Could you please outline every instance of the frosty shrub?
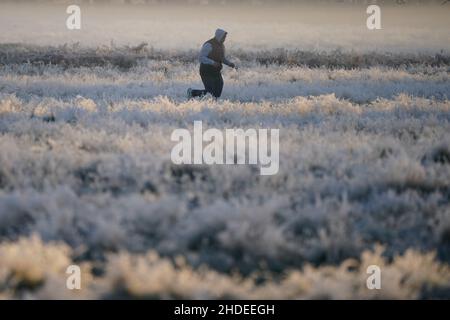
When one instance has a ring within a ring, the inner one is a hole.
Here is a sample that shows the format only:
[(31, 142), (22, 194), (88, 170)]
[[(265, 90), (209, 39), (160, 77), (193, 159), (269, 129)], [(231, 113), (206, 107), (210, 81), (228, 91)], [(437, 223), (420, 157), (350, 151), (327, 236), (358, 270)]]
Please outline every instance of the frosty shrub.
[[(287, 270), (280, 276), (274, 277), (267, 273), (257, 274), (244, 278), (238, 274), (228, 275), (219, 273), (204, 267), (194, 270), (180, 256), (173, 261), (162, 257), (152, 251), (138, 255), (123, 252), (109, 255), (103, 264), (105, 270), (99, 276), (95, 271), (96, 266), (90, 263), (85, 263), (82, 271), (83, 288), (76, 292), (63, 289), (66, 275), (61, 271), (70, 263), (74, 253), (65, 244), (43, 244), (37, 236), (0, 245), (0, 297), (5, 298), (102, 298), (115, 299), (119, 298), (188, 299), (325, 299), (395, 299), (438, 298), (449, 290), (450, 274), (449, 267), (436, 261), (434, 253), (423, 254), (410, 250), (389, 262), (382, 256), (383, 250), (380, 246), (373, 251), (364, 251), (359, 261), (350, 259), (337, 266), (315, 267), (307, 264), (302, 270), (292, 269)], [(374, 263), (378, 264), (383, 271), (382, 290), (368, 290), (365, 284), (367, 266)]]

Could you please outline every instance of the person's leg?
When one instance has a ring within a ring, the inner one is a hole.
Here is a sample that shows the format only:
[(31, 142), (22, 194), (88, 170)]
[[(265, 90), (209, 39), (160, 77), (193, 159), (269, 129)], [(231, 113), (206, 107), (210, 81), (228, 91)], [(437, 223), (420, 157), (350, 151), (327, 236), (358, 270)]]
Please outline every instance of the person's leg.
[(214, 90), (214, 78), (211, 73), (207, 72), (201, 72), (201, 78), (205, 88), (204, 92), (213, 94)]
[(193, 89), (189, 88), (188, 90), (188, 94), (189, 98), (202, 97), (206, 95), (211, 89), (211, 69), (210, 67), (201, 65), (199, 70), (202, 82), (203, 82), (205, 89), (203, 90), (197, 89)]
[(216, 72), (212, 74), (203, 75), (202, 79), (205, 86), (205, 90), (213, 96), (213, 97), (218, 98), (220, 97), (222, 92), (223, 86), (223, 79), (220, 72)]
[(221, 96), (223, 89), (224, 84), (222, 76), (220, 72), (215, 80), (215, 92), (214, 96), (217, 98), (219, 98)]
[(206, 90), (192, 89), (190, 92), (190, 96), (193, 97), (204, 97), (202, 96), (206, 95), (207, 91)]

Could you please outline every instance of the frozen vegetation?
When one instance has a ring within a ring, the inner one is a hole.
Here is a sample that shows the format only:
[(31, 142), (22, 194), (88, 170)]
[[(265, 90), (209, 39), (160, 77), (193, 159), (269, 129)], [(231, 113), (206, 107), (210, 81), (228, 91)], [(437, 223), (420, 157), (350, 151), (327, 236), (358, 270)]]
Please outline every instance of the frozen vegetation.
[[(384, 298), (393, 299), (450, 298), (450, 57), (444, 33), (415, 30), (431, 36), (419, 43), (406, 41), (393, 50), (388, 36), (386, 47), (364, 48), (360, 52), (338, 48), (318, 50), (298, 46), (278, 47), (250, 43), (248, 48), (230, 36), (230, 54), (242, 68), (224, 71), (225, 85), (223, 100), (185, 100), (185, 91), (190, 86), (200, 86), (195, 46), (179, 48), (170, 41), (139, 46), (143, 38), (136, 42), (97, 45), (12, 42), (12, 35), (0, 34), (0, 298)], [(260, 176), (257, 166), (176, 166), (170, 161), (171, 133), (175, 128), (192, 128), (194, 120), (202, 120), (205, 127), (226, 128), (280, 128), (280, 172), (273, 176)], [(65, 270), (69, 264), (79, 264), (83, 270), (82, 291), (67, 291)], [(375, 264), (382, 268), (382, 290), (366, 289), (366, 267)], [(430, 53), (420, 48), (431, 40)], [(234, 32), (253, 28), (244, 24)]]

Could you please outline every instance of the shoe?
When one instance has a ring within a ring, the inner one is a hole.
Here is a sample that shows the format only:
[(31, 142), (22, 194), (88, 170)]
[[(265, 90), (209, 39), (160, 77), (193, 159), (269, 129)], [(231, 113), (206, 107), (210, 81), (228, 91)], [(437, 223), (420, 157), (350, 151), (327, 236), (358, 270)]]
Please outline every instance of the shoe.
[(187, 90), (187, 98), (190, 99), (192, 98), (192, 90), (193, 89), (189, 88)]

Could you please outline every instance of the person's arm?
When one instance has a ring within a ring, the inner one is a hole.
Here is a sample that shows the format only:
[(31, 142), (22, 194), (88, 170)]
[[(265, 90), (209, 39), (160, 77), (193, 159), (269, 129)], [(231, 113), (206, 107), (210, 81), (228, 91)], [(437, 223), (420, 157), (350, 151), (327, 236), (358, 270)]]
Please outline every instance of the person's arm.
[(212, 65), (216, 65), (217, 63), (213, 60), (209, 58), (208, 57), (208, 56), (212, 50), (212, 47), (210, 43), (206, 43), (202, 46), (199, 57), (199, 62), (203, 64)]
[(236, 65), (232, 62), (225, 58), (224, 59), (223, 63), (228, 66), (234, 68), (235, 66)]
[(232, 68), (236, 68), (236, 65), (232, 62), (226, 58), (224, 58), (223, 63), (228, 66)]

